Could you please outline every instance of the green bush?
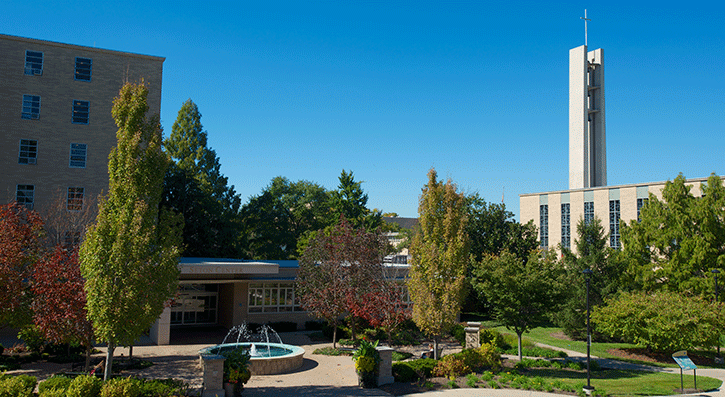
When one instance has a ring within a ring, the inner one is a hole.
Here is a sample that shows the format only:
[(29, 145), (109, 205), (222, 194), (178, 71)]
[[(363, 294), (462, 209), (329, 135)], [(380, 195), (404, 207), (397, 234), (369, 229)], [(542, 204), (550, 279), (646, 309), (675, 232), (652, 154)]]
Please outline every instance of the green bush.
[(420, 359), (402, 362), (393, 363), (393, 374), (396, 380), (402, 382), (409, 382), (418, 379), (426, 379), (431, 377), (433, 370), (439, 362), (437, 360), (430, 358)]
[(481, 344), (490, 344), (503, 351), (509, 349), (511, 346), (507, 344), (502, 334), (494, 329), (484, 328), (479, 331), (479, 339)]
[(100, 395), (102, 397), (140, 397), (141, 393), (140, 381), (129, 377), (130, 378), (113, 378), (103, 384)]
[(447, 355), (441, 359), (433, 370), (433, 375), (441, 377), (453, 378), (466, 375), (472, 372), (472, 369), (467, 365), (465, 363), (462, 357), (455, 355)]
[(420, 378), (419, 377), (415, 370), (410, 366), (408, 362), (394, 362), (392, 365), (392, 371), (394, 378), (396, 382), (412, 382)]
[(42, 351), (46, 343), (46, 341), (39, 327), (35, 325), (30, 325), (25, 327), (24, 327), (19, 331), (18, 336), (19, 339), (23, 340), (29, 351), (39, 353)]
[(407, 352), (403, 352), (393, 351), (392, 354), (392, 361), (402, 361), (407, 359), (413, 356), (412, 354)]
[(452, 328), (450, 332), (451, 336), (458, 341), (461, 346), (465, 346), (465, 328), (460, 324), (455, 324)]
[(37, 383), (37, 378), (27, 375), (9, 376), (3, 375), (0, 379), (0, 397), (30, 397), (33, 395), (33, 391)]
[(188, 387), (183, 381), (172, 379), (156, 379), (152, 380), (144, 380), (139, 384), (140, 388), (140, 397), (169, 397), (173, 396), (186, 395), (186, 391)]
[(285, 321), (279, 321), (277, 322), (271, 322), (267, 325), (270, 327), (275, 331), (278, 332), (293, 332), (297, 331), (297, 323), (293, 322)]
[(68, 387), (67, 392), (67, 397), (99, 397), (102, 385), (102, 381), (94, 376), (88, 375), (82, 375), (73, 379)]
[(46, 391), (57, 390), (61, 390), (65, 393), (69, 386), (72, 380), (71, 378), (64, 376), (52, 376), (39, 384), (38, 386), (39, 396), (43, 397)]

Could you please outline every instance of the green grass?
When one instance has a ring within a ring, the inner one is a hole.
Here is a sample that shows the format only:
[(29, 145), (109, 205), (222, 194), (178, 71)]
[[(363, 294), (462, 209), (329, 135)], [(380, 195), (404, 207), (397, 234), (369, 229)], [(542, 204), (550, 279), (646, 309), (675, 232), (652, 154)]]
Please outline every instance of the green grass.
[[(596, 371), (591, 373), (591, 384), (595, 389), (604, 390), (612, 396), (650, 396), (675, 394), (675, 389), (680, 389), (680, 376), (675, 374), (635, 371), (604, 370), (606, 371)], [(560, 381), (573, 386), (586, 381), (586, 372), (549, 369), (532, 369), (527, 374), (530, 378), (539, 377), (550, 382)], [(722, 384), (721, 380), (702, 376), (697, 376), (697, 385), (699, 390), (712, 390), (718, 388)], [(684, 375), (684, 388), (694, 388), (694, 380), (692, 375)]]

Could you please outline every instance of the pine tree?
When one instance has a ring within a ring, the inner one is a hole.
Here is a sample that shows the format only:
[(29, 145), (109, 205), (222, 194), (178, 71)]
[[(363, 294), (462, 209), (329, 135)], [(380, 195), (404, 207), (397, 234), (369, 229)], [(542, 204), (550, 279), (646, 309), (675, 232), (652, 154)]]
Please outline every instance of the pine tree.
[(179, 217), (165, 211), (159, 211), (163, 177), (169, 161), (161, 148), (162, 138), (158, 115), (146, 119), (148, 89), (142, 84), (127, 84), (123, 86), (114, 102), (112, 113), (118, 127), (117, 144), (109, 156), (109, 193), (99, 201), (99, 212), (94, 225), (90, 226), (80, 250), (81, 272), (86, 281), (85, 286), (87, 301), (88, 317), (92, 321), (96, 338), (108, 344), (105, 373), (106, 380), (110, 377), (114, 348), (120, 345), (131, 346), (142, 333), (147, 330), (163, 311), (164, 305), (177, 291), (178, 275), (178, 246), (180, 238)]

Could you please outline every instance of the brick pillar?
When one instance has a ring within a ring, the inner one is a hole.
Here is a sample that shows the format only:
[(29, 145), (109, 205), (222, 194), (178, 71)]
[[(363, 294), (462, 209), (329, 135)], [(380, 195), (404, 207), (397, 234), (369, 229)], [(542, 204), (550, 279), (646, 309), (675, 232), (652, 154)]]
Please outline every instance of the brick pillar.
[(466, 342), (464, 347), (468, 349), (477, 348), (481, 346), (480, 341), (480, 323), (476, 322), (468, 322), (467, 325), (469, 326), (465, 328), (466, 337), (465, 340)]
[(225, 359), (222, 355), (200, 355), (203, 371), (203, 390), (202, 397), (226, 397), (223, 387), (223, 367)]
[(388, 384), (394, 383), (394, 378), (392, 374), (392, 354), (393, 350), (392, 348), (383, 346), (384, 347), (377, 347), (376, 349), (380, 356), (381, 360), (378, 367), (378, 386)]

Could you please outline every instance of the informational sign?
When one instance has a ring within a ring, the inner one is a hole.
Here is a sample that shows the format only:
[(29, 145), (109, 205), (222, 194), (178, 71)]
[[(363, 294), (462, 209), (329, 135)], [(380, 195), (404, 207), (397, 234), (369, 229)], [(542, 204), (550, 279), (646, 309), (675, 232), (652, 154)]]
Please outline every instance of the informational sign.
[(696, 366), (687, 355), (687, 351), (679, 351), (674, 353), (673, 353), (672, 357), (680, 367), (683, 370), (694, 370), (698, 368)]

